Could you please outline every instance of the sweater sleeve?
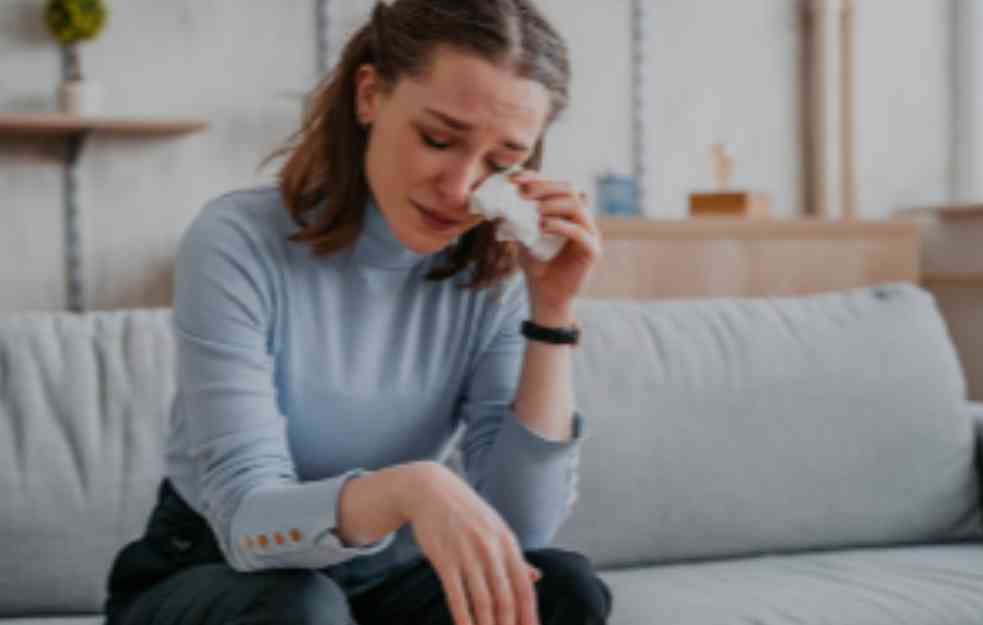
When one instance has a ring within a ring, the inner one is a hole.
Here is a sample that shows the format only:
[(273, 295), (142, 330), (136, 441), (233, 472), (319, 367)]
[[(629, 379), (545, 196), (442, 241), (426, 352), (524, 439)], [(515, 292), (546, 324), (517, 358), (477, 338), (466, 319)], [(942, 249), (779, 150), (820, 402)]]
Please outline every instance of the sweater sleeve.
[(466, 428), (460, 446), (467, 480), (507, 521), (525, 549), (547, 547), (571, 511), (577, 496), (577, 482), (580, 447), (583, 437), (583, 419), (577, 411), (573, 415), (573, 438), (569, 441), (552, 441), (529, 429), (511, 409), (517, 391), (526, 342), (520, 331), (521, 322), (528, 314), (528, 302), (524, 281), (515, 279), (505, 292), (495, 333), (476, 357), (460, 407), (460, 413)]
[(206, 518), (229, 565), (240, 572), (276, 568), (320, 568), (383, 550), (393, 541), (393, 532), (370, 546), (352, 547), (342, 543), (336, 533), (338, 496), (345, 482), (365, 472), (360, 467), (331, 478), (300, 483), (286, 439), (286, 417), (279, 411), (271, 339), (275, 313), (275, 260), (259, 235), (251, 231), (238, 206), (207, 206), (187, 230), (179, 246), (175, 275), (174, 321), (178, 348), (178, 390), (176, 412), (181, 416), (190, 448), (201, 514)]

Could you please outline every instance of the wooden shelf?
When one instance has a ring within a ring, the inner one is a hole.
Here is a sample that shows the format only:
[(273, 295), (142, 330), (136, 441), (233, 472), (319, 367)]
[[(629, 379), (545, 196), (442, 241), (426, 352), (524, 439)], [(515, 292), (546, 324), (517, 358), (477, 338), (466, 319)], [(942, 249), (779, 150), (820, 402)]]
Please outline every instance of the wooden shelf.
[(64, 251), (66, 272), (66, 300), (68, 309), (74, 312), (81, 312), (84, 308), (84, 294), (81, 264), (80, 214), (78, 196), (78, 165), (83, 147), (91, 133), (97, 133), (141, 138), (154, 137), (171, 137), (201, 131), (207, 128), (208, 120), (196, 118), (174, 118), (154, 117), (138, 118), (111, 116), (76, 116), (57, 113), (0, 113), (0, 137), (18, 136), (35, 140), (40, 137), (53, 137), (64, 142), (66, 147), (63, 164)]
[(922, 282), (928, 285), (963, 287), (983, 287), (983, 272), (972, 272), (958, 273), (955, 272), (951, 273), (927, 273), (922, 276)]
[(208, 121), (200, 118), (141, 118), (98, 116), (79, 117), (57, 113), (0, 113), (0, 134), (37, 135), (49, 135), (60, 136), (91, 132), (146, 136), (151, 135), (165, 136), (191, 133), (203, 130), (208, 127)]
[(916, 242), (920, 234), (917, 223), (901, 220), (829, 220), (809, 218), (782, 219), (768, 218), (696, 217), (681, 220), (603, 216), (596, 219), (604, 236), (616, 239), (634, 239), (655, 240), (676, 239), (817, 239), (841, 238), (852, 239), (870, 237), (898, 237)]
[(983, 219), (983, 203), (965, 203), (963, 204), (955, 204), (916, 208), (903, 210), (895, 214), (899, 217), (911, 217), (934, 216), (942, 220)]

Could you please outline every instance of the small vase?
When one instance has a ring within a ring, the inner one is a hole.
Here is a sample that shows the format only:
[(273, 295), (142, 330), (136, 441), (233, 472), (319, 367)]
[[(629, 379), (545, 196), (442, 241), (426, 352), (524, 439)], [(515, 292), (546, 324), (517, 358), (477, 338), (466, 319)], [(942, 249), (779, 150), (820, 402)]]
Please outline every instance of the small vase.
[(101, 112), (102, 94), (100, 85), (90, 80), (65, 80), (59, 85), (57, 93), (58, 107), (60, 112), (68, 115), (83, 116), (96, 115)]

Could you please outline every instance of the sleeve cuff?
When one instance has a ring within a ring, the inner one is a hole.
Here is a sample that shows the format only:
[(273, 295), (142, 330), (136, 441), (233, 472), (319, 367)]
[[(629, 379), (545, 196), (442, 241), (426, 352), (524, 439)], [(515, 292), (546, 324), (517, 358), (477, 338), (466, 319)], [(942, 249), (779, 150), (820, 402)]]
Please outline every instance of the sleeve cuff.
[(345, 544), (336, 533), (338, 496), (347, 480), (369, 473), (362, 469), (354, 469), (341, 475), (323, 480), (270, 487), (248, 494), (232, 523), (232, 548), (238, 552), (249, 569), (274, 568), (323, 568), (358, 557), (372, 555), (389, 547), (395, 538), (395, 532), (391, 532), (376, 542), (362, 546), (350, 546)]
[(502, 435), (508, 438), (508, 446), (518, 445), (525, 449), (546, 454), (559, 452), (577, 446), (582, 442), (585, 433), (583, 419), (580, 413), (575, 411), (572, 416), (572, 438), (566, 441), (559, 441), (547, 438), (541, 434), (529, 428), (512, 409), (506, 411), (506, 416)]
[(577, 499), (581, 445), (586, 433), (582, 416), (575, 411), (573, 415), (573, 436), (567, 441), (551, 440), (528, 428), (512, 410), (506, 410), (498, 440), (486, 460), (487, 475), (481, 476), (477, 481), (483, 494), (508, 522), (524, 547), (534, 548), (548, 545), (561, 522), (570, 512)]

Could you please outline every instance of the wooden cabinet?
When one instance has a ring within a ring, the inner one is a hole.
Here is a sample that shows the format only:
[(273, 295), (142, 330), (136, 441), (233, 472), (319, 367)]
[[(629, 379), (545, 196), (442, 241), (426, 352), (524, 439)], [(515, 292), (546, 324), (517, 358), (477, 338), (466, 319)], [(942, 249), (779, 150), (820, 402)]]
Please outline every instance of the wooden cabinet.
[(683, 221), (604, 217), (598, 220), (604, 239), (604, 255), (586, 285), (588, 297), (670, 298), (712, 296), (770, 296), (814, 293), (892, 281), (920, 281), (920, 242), (918, 225), (901, 221), (832, 221), (813, 219), (754, 219), (696, 218)]

